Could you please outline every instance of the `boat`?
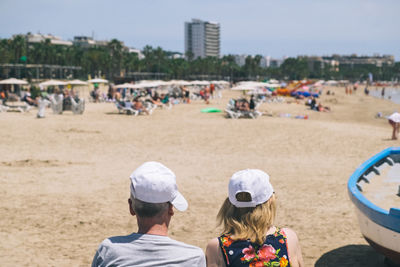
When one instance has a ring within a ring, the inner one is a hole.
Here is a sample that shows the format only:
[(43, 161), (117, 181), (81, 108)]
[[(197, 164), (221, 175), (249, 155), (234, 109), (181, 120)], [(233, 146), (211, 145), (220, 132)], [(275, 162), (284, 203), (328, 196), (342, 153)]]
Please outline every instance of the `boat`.
[(400, 147), (390, 147), (373, 156), (358, 167), (348, 180), (348, 193), (355, 207), (361, 232), (368, 243), (377, 251), (384, 255), (388, 261), (400, 265)]

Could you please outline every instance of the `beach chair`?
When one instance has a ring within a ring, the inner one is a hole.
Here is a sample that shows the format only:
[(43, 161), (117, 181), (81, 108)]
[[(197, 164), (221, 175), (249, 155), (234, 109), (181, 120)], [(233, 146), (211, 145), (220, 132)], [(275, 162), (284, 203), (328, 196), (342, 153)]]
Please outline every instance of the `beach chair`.
[(73, 113), (74, 114), (83, 114), (83, 113), (85, 109), (85, 100), (83, 99), (78, 99), (78, 103), (73, 97), (70, 97), (71, 101), (71, 110)]
[(240, 111), (237, 110), (235, 106), (236, 100), (232, 99), (231, 98), (228, 102), (227, 106), (225, 110), (226, 113), (228, 118), (237, 119), (242, 115)]
[(4, 105), (0, 104), (0, 112), (5, 112), (9, 110), (9, 107), (8, 107)]
[(64, 98), (62, 94), (55, 95), (53, 94), (51, 95), (49, 95), (49, 97), (51, 108), (54, 114), (62, 114), (63, 110), (63, 102)]
[(153, 112), (157, 107), (157, 105), (152, 103), (153, 102), (145, 101), (144, 101), (143, 105), (146, 110), (147, 110), (149, 115), (151, 115)]
[(226, 108), (225, 111), (227, 114), (227, 116), (228, 118), (237, 119), (241, 116), (241, 113), (231, 109)]
[(137, 116), (139, 113), (139, 111), (132, 108), (132, 103), (130, 102), (124, 102), (116, 101), (115, 103), (118, 110), (120, 114), (125, 113), (128, 115), (132, 115)]
[(33, 107), (24, 102), (16, 102), (18, 103), (11, 104), (5, 103), (4, 106), (5, 106), (4, 111), (15, 111), (20, 112), (22, 113), (27, 112)]
[(236, 101), (240, 101), (238, 100), (230, 99), (225, 110), (227, 114), (227, 117), (230, 118), (237, 119), (242, 117), (244, 118), (248, 118), (255, 119), (262, 115), (262, 112), (258, 111), (257, 108), (261, 103), (261, 101), (257, 102), (256, 103), (255, 108), (254, 110), (246, 111), (238, 110), (236, 107)]
[(44, 118), (45, 116), (45, 110), (47, 106), (51, 103), (50, 101), (44, 98), (39, 98), (38, 103), (38, 109), (37, 118)]

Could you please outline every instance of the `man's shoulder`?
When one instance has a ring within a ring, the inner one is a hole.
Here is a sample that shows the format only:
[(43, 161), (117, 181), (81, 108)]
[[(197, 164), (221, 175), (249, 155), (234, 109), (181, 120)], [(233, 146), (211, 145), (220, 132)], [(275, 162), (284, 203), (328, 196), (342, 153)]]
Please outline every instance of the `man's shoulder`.
[[(205, 258), (204, 253), (201, 248), (179, 241), (173, 239), (166, 236), (136, 234), (132, 234), (127, 236), (116, 236), (105, 239), (100, 245), (95, 257), (94, 264), (93, 266), (106, 266), (107, 264), (119, 261), (128, 262), (132, 265), (161, 266), (180, 266), (184, 263), (193, 266), (205, 266)], [(99, 263), (108, 263), (101, 265)]]
[(182, 247), (180, 248), (190, 250), (197, 251), (201, 254), (204, 254), (202, 249), (196, 246), (185, 243), (174, 239), (170, 238), (171, 242), (171, 244), (173, 244), (177, 246), (178, 247)]
[(199, 251), (199, 253), (203, 253), (202, 249), (196, 246), (188, 244), (184, 242), (173, 239), (167, 236), (153, 235), (133, 233), (129, 235), (123, 236), (115, 236), (104, 239), (101, 243), (99, 247), (111, 249), (116, 247), (128, 245), (132, 245), (136, 243), (143, 245), (146, 244), (151, 245), (166, 246), (164, 247), (171, 246), (185, 250)]

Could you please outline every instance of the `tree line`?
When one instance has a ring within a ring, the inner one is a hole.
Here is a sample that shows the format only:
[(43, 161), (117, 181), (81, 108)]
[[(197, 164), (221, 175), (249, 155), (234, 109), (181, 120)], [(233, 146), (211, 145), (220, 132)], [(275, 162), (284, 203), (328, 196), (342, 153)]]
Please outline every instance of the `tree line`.
[[(24, 35), (18, 35), (11, 39), (0, 39), (0, 64), (48, 64), (66, 66), (78, 66), (82, 68), (77, 78), (87, 79), (88, 75), (94, 76), (103, 76), (110, 80), (127, 79), (134, 79), (137, 74), (143, 73), (150, 74), (151, 78), (172, 79), (185, 79), (189, 80), (198, 79), (222, 79), (235, 81), (242, 80), (263, 80), (272, 78), (276, 79), (297, 80), (306, 78), (321, 79), (327, 80), (332, 79), (340, 80), (344, 79), (355, 81), (368, 79), (370, 72), (376, 80), (392, 80), (400, 78), (400, 61), (391, 66), (359, 65), (351, 66), (345, 65), (334, 68), (329, 66), (317, 65), (311, 67), (306, 58), (288, 58), (278, 67), (265, 68), (260, 66), (262, 56), (247, 57), (243, 66), (236, 64), (234, 55), (225, 55), (220, 58), (212, 57), (194, 59), (190, 54), (186, 54), (186, 58), (173, 58), (173, 52), (164, 50), (159, 47), (146, 46), (142, 51), (144, 58), (140, 59), (136, 53), (131, 53), (125, 49), (122, 42), (114, 38), (105, 46), (98, 46), (85, 48), (75, 45), (71, 46), (53, 45), (49, 40), (39, 43), (28, 43)], [(28, 73), (25, 78), (31, 78)]]

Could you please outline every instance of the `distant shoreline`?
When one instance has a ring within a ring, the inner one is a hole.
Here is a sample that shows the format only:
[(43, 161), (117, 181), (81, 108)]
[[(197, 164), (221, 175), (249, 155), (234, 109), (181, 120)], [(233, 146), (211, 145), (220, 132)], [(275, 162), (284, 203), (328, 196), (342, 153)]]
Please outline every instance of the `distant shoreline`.
[[(400, 92), (399, 88), (392, 87), (388, 87), (386, 88), (385, 89), (385, 93), (384, 98), (385, 100), (389, 100), (397, 104), (400, 104)], [(370, 91), (370, 95), (377, 98), (382, 98), (381, 91), (382, 93), (382, 88), (375, 88)]]

